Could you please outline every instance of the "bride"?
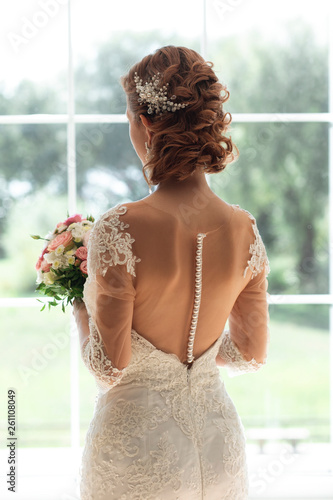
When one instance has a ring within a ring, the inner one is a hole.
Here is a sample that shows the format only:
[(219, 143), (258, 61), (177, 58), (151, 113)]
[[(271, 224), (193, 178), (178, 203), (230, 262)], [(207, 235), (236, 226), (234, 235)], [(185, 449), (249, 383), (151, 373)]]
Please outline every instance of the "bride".
[(194, 51), (183, 47), (166, 46), (133, 66), (121, 81), (127, 97), (127, 113), (132, 144), (143, 165), (144, 175), (149, 185), (158, 186), (153, 193), (139, 201), (122, 204), (108, 210), (96, 222), (88, 244), (88, 277), (84, 290), (84, 303), (75, 303), (74, 312), (78, 327), (83, 361), (96, 380), (99, 392), (86, 438), (80, 470), (81, 500), (170, 500), (174, 499), (245, 500), (249, 491), (243, 426), (221, 379), (217, 365), (225, 366), (234, 374), (255, 371), (266, 362), (268, 334), (267, 286), (268, 260), (254, 217), (237, 205), (230, 205), (215, 195), (208, 186), (205, 175), (220, 172), (233, 160), (235, 147), (226, 133), (231, 116), (222, 109), (230, 94), (216, 77), (211, 65)]

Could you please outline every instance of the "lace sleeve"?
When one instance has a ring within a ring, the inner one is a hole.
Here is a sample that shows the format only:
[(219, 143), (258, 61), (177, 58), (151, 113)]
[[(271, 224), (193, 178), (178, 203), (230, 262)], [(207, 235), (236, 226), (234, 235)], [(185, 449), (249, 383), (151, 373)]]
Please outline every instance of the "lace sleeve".
[(245, 373), (254, 372), (260, 369), (266, 362), (267, 358), (265, 358), (263, 362), (259, 363), (253, 358), (249, 361), (245, 360), (236, 345), (232, 340), (230, 336), (230, 332), (226, 330), (223, 332), (222, 339), (218, 354), (225, 361), (229, 376), (234, 376), (239, 375)]
[(113, 366), (105, 351), (101, 337), (94, 324), (91, 318), (89, 318), (89, 323), (90, 335), (86, 340), (82, 347), (82, 358), (85, 365), (98, 381), (101, 386), (107, 389), (116, 385), (119, 383), (124, 373), (125, 369), (119, 370)]
[(125, 206), (118, 205), (106, 212), (96, 223), (92, 231), (88, 244), (88, 281), (93, 275), (100, 274), (104, 276), (110, 266), (122, 265), (126, 265), (127, 271), (130, 275), (135, 276), (135, 263), (141, 261), (133, 255), (132, 246), (134, 240), (129, 233), (124, 231), (130, 226), (124, 222), (120, 220), (120, 216), (126, 214), (127, 210)]
[[(268, 325), (269, 316), (268, 311), (267, 276), (270, 270), (265, 247), (258, 230), (255, 218), (247, 210), (240, 209), (247, 214), (251, 222), (252, 230), (248, 225), (248, 220), (244, 219), (246, 224), (245, 228), (249, 237), (248, 242), (248, 247), (243, 250), (251, 257), (247, 261), (243, 275), (246, 281), (233, 306), (229, 316), (229, 331), (223, 332), (221, 344), (219, 350), (219, 356), (225, 362), (229, 375), (233, 376), (244, 373), (256, 371), (266, 363), (269, 336)], [(252, 272), (248, 277), (248, 270)]]
[(104, 214), (96, 223), (91, 233), (88, 244), (88, 276), (84, 288), (84, 299), (89, 317), (89, 336), (82, 347), (82, 358), (89, 371), (94, 375), (99, 385), (109, 389), (119, 383), (125, 371), (131, 355), (131, 336), (133, 309), (135, 294), (133, 279), (135, 275), (135, 264), (141, 260), (134, 256), (132, 246), (134, 240), (126, 230), (130, 226), (119, 218), (127, 212), (127, 208), (119, 205)]
[(251, 279), (255, 278), (264, 268), (266, 277), (270, 271), (269, 261), (267, 256), (265, 247), (259, 232), (255, 219), (250, 212), (245, 211), (248, 215), (252, 223), (252, 226), (255, 238), (254, 242), (250, 245), (249, 252), (251, 255), (250, 261), (248, 259), (247, 266), (244, 271), (244, 278), (248, 270), (249, 268), (252, 273)]

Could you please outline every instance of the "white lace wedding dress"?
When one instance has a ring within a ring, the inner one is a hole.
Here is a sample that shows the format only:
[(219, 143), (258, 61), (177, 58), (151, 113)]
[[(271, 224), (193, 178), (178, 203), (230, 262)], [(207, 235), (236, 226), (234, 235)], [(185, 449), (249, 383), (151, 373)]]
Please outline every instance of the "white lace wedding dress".
[[(116, 348), (107, 332), (112, 328), (115, 332), (115, 322), (107, 324), (108, 319), (99, 320), (101, 313), (101, 295), (111, 297), (104, 309), (117, 311), (127, 303), (136, 304), (128, 289), (125, 296), (120, 289), (136, 285), (136, 294), (140, 293), (140, 280), (133, 281), (141, 260), (134, 255), (133, 246), (139, 235), (135, 238), (126, 230), (136, 226), (120, 220), (126, 215), (128, 208), (119, 206), (105, 213), (94, 228), (89, 244), (89, 278), (85, 287), (85, 300), (90, 317), (90, 335), (83, 346), (83, 361), (96, 378), (98, 392), (93, 417), (88, 429), (80, 470), (81, 500), (200, 500), (243, 500), (247, 498), (248, 484), (243, 426), (222, 381), (216, 361), (218, 355), (236, 372), (255, 371), (262, 365), (253, 358), (247, 362), (229, 333), (225, 331), (199, 356), (193, 356), (194, 342), (202, 296), (202, 264), (205, 254), (203, 238), (210, 238), (210, 233), (196, 234), (195, 289), (186, 362), (182, 362), (177, 355), (161, 350), (134, 329), (130, 329), (130, 361), (118, 369), (110, 353)], [(268, 272), (268, 261), (254, 220), (251, 216), (252, 246), (248, 247), (250, 255), (244, 275), (249, 268), (252, 275), (242, 286), (253, 286), (253, 278), (261, 274), (265, 277)], [(120, 281), (116, 275), (109, 276), (107, 286), (103, 281), (117, 269), (127, 273)]]

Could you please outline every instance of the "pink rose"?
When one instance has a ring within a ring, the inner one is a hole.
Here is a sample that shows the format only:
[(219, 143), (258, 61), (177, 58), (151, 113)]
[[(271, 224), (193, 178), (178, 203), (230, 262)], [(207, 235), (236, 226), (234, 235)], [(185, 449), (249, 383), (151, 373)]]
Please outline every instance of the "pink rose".
[(82, 240), (83, 244), (83, 245), (87, 247), (91, 231), (91, 229), (89, 229), (84, 235)]
[(70, 231), (65, 231), (54, 238), (48, 246), (47, 248), (50, 252), (55, 250), (58, 246), (62, 245), (65, 247), (69, 245), (72, 241), (73, 240), (72, 235)]
[(85, 274), (88, 274), (87, 267), (87, 260), (85, 260), (81, 262), (80, 267), (81, 272)]
[(85, 246), (80, 246), (75, 253), (75, 256), (82, 260), (82, 261), (87, 260), (87, 247)]
[(74, 214), (76, 215), (72, 216), (65, 220), (63, 224), (67, 225), (68, 226), (73, 223), (77, 222), (81, 222), (82, 220), (82, 216), (79, 214)]
[(43, 259), (42, 257), (39, 257), (35, 266), (35, 268), (38, 272), (40, 270)]
[(51, 263), (50, 265), (47, 261), (43, 260), (41, 263), (41, 270), (44, 272), (49, 272), (51, 268)]
[(45, 247), (39, 257), (35, 266), (35, 267), (38, 272), (40, 270), (44, 255), (47, 253), (48, 253), (48, 251), (47, 247)]

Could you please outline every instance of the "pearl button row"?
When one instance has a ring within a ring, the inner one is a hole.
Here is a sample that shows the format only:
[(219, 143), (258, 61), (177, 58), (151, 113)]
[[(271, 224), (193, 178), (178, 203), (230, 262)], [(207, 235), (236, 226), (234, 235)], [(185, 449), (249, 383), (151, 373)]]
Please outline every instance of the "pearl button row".
[(196, 256), (195, 286), (195, 296), (189, 338), (187, 350), (187, 362), (192, 363), (194, 359), (193, 355), (193, 351), (194, 341), (198, 320), (201, 299), (202, 283), (202, 260), (203, 240), (206, 234), (200, 233), (197, 235)]

